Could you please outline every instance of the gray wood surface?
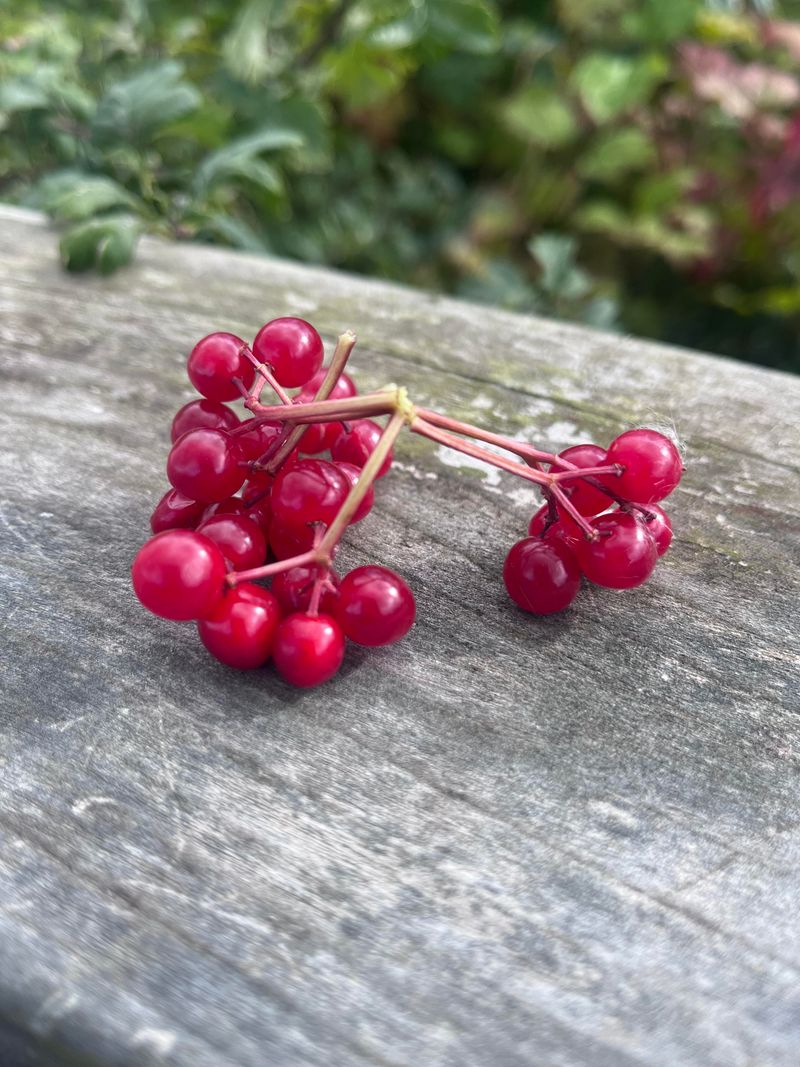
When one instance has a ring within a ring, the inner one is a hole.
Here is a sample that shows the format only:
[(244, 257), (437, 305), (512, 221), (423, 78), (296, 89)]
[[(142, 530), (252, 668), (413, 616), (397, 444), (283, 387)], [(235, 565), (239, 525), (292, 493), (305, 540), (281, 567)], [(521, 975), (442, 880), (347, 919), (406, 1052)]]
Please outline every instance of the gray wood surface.
[[(635, 1067), (796, 1067), (800, 1060), (799, 562), (800, 380), (712, 358), (458, 303), (328, 271), (209, 249), (145, 241), (135, 266), (108, 279), (68, 277), (56, 265), (53, 234), (32, 214), (0, 209), (1, 300), (0, 658), (0, 1063), (200, 1067)], [(193, 341), (216, 327), (251, 335), (264, 320), (285, 312), (309, 316), (329, 342), (346, 326), (360, 334), (353, 367), (362, 387), (404, 382), (414, 399), (557, 448), (587, 437), (604, 443), (629, 424), (673, 424), (686, 446), (688, 474), (672, 502), (676, 547), (645, 588), (622, 594), (588, 588), (565, 616), (538, 622), (510, 606), (499, 578), (505, 550), (523, 533), (533, 504), (528, 490), (405, 436), (372, 516), (348, 536), (342, 565), (383, 562), (405, 574), (419, 598), (419, 624), (392, 650), (350, 650), (337, 681), (307, 694), (286, 687), (270, 671), (236, 674), (207, 658), (192, 628), (150, 618), (130, 594), (128, 569), (163, 485), (169, 416), (190, 395), (183, 363)]]

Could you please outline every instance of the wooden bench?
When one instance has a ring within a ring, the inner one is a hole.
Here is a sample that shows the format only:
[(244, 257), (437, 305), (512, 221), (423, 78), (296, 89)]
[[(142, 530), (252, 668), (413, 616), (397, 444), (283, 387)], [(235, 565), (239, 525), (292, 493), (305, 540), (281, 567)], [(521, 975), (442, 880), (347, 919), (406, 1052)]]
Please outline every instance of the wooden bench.
[[(330, 271), (200, 247), (144, 241), (136, 265), (109, 278), (67, 276), (57, 266), (54, 235), (36, 215), (4, 207), (0, 212), (2, 441), (0, 611), (3, 627), (0, 777), (0, 1063), (5, 1067), (174, 1064), (183, 1067), (634, 1067), (796, 1067), (800, 1059), (800, 613), (800, 379), (692, 353), (462, 303)], [(218, 327), (249, 335), (271, 316), (304, 314), (331, 341), (347, 326), (360, 335), (352, 364), (363, 388), (402, 382), (415, 400), (557, 449), (584, 438), (606, 443), (625, 426), (671, 424), (685, 444), (688, 473), (671, 502), (677, 542), (648, 585), (626, 594), (587, 588), (567, 614), (539, 621), (514, 609), (501, 585), (502, 560), (535, 506), (527, 487), (404, 435), (372, 516), (348, 536), (342, 564), (386, 563), (407, 577), (419, 600), (418, 624), (391, 650), (349, 650), (341, 676), (317, 691), (290, 690), (270, 670), (237, 674), (209, 659), (193, 630), (147, 616), (130, 593), (129, 566), (163, 486), (170, 414), (191, 395), (183, 368), (190, 344)]]

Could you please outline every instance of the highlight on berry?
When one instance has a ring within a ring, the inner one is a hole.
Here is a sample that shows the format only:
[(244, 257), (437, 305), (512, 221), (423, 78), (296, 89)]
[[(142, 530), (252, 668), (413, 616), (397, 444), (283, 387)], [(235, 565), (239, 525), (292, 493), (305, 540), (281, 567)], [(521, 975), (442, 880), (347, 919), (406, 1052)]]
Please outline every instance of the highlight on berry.
[[(319, 685), (339, 672), (348, 640), (369, 647), (388, 645), (405, 637), (415, 621), (415, 596), (402, 577), (383, 565), (368, 565), (340, 575), (333, 567), (346, 528), (363, 520), (373, 509), (377, 480), (390, 472), (395, 441), (404, 428), (530, 482), (545, 500), (530, 520), (527, 536), (512, 546), (505, 559), (502, 577), (511, 599), (526, 612), (542, 616), (566, 609), (575, 599), (584, 580), (613, 589), (631, 589), (647, 580), (672, 540), (671, 522), (660, 504), (677, 486), (684, 470), (681, 455), (672, 440), (653, 429), (639, 428), (620, 433), (606, 448), (587, 442), (554, 454), (414, 405), (401, 387), (361, 394), (345, 369), (357, 338), (349, 331), (342, 334), (326, 368), (322, 338), (311, 324), (297, 317), (280, 317), (262, 326), (251, 345), (231, 332), (216, 332), (199, 340), (188, 356), (187, 375), (201, 397), (183, 405), (172, 420), (166, 471), (170, 485), (151, 515), (152, 536), (139, 551), (132, 565), (133, 588), (143, 606), (169, 620), (195, 622), (202, 645), (220, 662), (239, 669), (260, 668), (270, 660), (283, 679), (299, 688)], [(228, 404), (241, 399), (244, 418)]]

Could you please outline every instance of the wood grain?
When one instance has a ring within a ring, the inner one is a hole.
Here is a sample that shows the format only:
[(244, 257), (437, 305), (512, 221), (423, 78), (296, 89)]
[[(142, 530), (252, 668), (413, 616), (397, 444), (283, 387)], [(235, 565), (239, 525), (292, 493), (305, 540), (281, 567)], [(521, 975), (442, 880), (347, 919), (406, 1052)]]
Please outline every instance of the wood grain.
[[(144, 241), (136, 266), (109, 279), (68, 277), (56, 266), (53, 234), (32, 214), (0, 209), (0, 427), (0, 615), (3, 631), (0, 767), (0, 1064), (202, 1067), (640, 1067), (795, 1067), (800, 1058), (799, 560), (800, 380), (692, 353), (485, 309), (341, 274), (221, 251)], [(317, 692), (289, 690), (269, 671), (235, 674), (208, 659), (193, 630), (147, 617), (130, 595), (128, 569), (163, 485), (169, 415), (190, 395), (182, 368), (189, 345), (215, 327), (251, 335), (265, 319), (287, 312), (311, 317), (329, 342), (346, 326), (360, 334), (353, 367), (363, 387), (401, 381), (415, 400), (558, 449), (586, 437), (606, 442), (628, 424), (673, 425), (685, 446), (688, 473), (672, 504), (677, 544), (648, 586), (624, 595), (588, 588), (565, 616), (536, 622), (510, 606), (499, 579), (504, 552), (524, 531), (533, 503), (528, 489), (439, 452), (420, 439), (404, 438), (371, 518), (349, 534), (341, 565), (381, 562), (397, 567), (418, 594), (419, 624), (391, 651), (349, 651), (341, 677)]]

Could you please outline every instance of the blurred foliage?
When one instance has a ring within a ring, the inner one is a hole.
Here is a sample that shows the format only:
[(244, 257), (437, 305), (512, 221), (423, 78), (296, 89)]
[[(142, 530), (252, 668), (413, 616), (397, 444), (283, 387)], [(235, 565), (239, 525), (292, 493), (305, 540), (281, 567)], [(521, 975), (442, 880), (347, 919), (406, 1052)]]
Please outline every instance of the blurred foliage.
[(45, 209), (62, 227), (61, 256), (68, 269), (112, 271), (130, 261), (142, 231), (269, 252), (448, 291), (517, 309), (537, 311), (800, 370), (800, 23), (792, 0), (225, 0), (191, 4), (184, 0), (17, 0), (0, 14), (0, 198)]

